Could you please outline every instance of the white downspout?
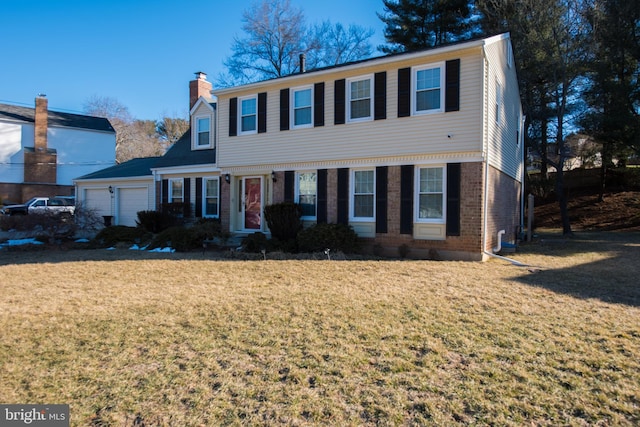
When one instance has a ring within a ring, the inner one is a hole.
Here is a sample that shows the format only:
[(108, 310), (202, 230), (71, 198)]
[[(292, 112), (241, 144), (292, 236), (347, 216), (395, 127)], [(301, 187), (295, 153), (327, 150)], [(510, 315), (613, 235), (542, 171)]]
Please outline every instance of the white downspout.
[(493, 253), (497, 253), (500, 252), (502, 247), (501, 246), (502, 235), (506, 234), (505, 233), (505, 230), (499, 230), (497, 234), (497, 246), (493, 248)]

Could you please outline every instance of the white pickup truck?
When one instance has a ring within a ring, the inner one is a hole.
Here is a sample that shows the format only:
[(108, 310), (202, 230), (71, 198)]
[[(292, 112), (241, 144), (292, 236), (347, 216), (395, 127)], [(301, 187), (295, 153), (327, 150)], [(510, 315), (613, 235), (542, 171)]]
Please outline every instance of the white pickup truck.
[(2, 213), (6, 215), (21, 215), (43, 213), (57, 213), (69, 215), (73, 215), (75, 212), (75, 199), (72, 197), (35, 197), (23, 204), (5, 206), (2, 210)]

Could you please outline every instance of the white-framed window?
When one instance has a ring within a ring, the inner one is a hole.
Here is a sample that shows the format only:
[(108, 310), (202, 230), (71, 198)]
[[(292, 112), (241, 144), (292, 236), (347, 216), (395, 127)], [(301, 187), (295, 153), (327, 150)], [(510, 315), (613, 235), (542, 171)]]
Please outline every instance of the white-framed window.
[(445, 218), (445, 168), (441, 166), (416, 167), (416, 222), (444, 222)]
[(212, 217), (216, 218), (219, 217), (219, 208), (220, 196), (219, 192), (220, 186), (218, 177), (213, 177), (209, 178), (204, 178), (202, 183), (203, 187), (203, 217)]
[(351, 189), (351, 219), (357, 221), (373, 221), (375, 218), (375, 169), (368, 169), (364, 170), (352, 170)]
[(169, 198), (168, 203), (181, 203), (184, 201), (183, 186), (183, 179), (181, 178), (173, 179), (169, 179), (168, 184), (169, 182), (168, 196)]
[(444, 90), (443, 86), (444, 74), (444, 63), (438, 63), (414, 68), (412, 75), (413, 80), (412, 85), (414, 89), (412, 93), (412, 98), (413, 114), (422, 114), (444, 112)]
[(239, 128), (240, 134), (248, 134), (257, 132), (257, 96), (239, 98), (238, 130)]
[(291, 91), (291, 104), (293, 108), (291, 108), (291, 127), (294, 128), (312, 127), (313, 109), (313, 91), (311, 86), (306, 87), (294, 88)]
[(197, 117), (196, 120), (196, 135), (195, 148), (207, 148), (211, 146), (211, 119), (208, 117)]
[(369, 75), (369, 76), (360, 77), (349, 79), (347, 81), (348, 112), (347, 113), (348, 121), (352, 122), (372, 120), (373, 102), (373, 77)]
[(305, 219), (315, 219), (317, 210), (317, 173), (314, 171), (310, 171), (306, 172), (296, 172), (296, 203), (300, 204), (302, 208), (302, 217)]

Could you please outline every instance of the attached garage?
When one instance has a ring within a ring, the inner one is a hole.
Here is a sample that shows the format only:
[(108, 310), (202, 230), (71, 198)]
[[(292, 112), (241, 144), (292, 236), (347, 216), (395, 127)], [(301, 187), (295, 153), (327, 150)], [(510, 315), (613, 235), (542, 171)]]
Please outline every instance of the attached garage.
[(76, 200), (78, 204), (94, 211), (99, 216), (112, 216), (112, 225), (136, 226), (137, 212), (144, 210), (155, 210), (155, 185), (151, 167), (158, 161), (159, 157), (145, 158), (133, 159), (121, 164), (75, 179), (76, 193)]
[(137, 212), (145, 210), (151, 210), (149, 203), (148, 187), (140, 187), (138, 188), (120, 188), (117, 192), (117, 201), (118, 211), (116, 217), (116, 225), (132, 226), (136, 226)]
[(85, 208), (95, 212), (97, 216), (113, 215), (111, 204), (111, 195), (108, 188), (85, 188), (82, 204)]

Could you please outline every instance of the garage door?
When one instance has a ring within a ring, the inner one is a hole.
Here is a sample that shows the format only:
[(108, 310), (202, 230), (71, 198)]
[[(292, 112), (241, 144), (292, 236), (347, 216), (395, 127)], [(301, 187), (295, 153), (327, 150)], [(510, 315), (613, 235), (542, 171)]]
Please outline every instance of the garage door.
[(85, 208), (95, 212), (99, 216), (108, 215), (112, 215), (111, 207), (110, 203), (111, 199), (108, 189), (85, 189), (84, 204)]
[(119, 225), (132, 226), (136, 226), (137, 212), (144, 210), (149, 210), (149, 205), (147, 187), (142, 188), (122, 188), (118, 190), (118, 198), (119, 196), (117, 223)]

